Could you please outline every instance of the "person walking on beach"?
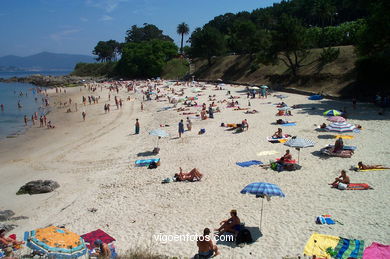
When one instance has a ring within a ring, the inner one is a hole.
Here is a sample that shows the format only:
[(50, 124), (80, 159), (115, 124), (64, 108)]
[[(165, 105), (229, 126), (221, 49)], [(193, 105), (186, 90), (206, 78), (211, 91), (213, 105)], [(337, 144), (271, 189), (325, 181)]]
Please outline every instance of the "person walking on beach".
[(144, 109), (143, 102), (141, 102), (141, 111), (145, 110)]
[(82, 113), (83, 121), (85, 121), (86, 116), (86, 112), (84, 110)]
[(35, 119), (33, 114), (31, 117), (32, 125), (35, 125)]
[(140, 126), (138, 118), (136, 119), (135, 128), (135, 134), (139, 134), (140, 132)]
[(184, 132), (184, 125), (183, 120), (180, 120), (179, 124), (178, 125), (179, 138), (181, 138), (181, 136)]
[(187, 117), (187, 122), (186, 120), (187, 124), (187, 130), (190, 131), (191, 131), (192, 127), (192, 123), (189, 117)]
[(38, 127), (43, 127), (44, 123), (43, 121), (43, 117), (41, 115), (40, 117), (40, 126)]
[(47, 126), (47, 118), (45, 114), (43, 117), (44, 125)]

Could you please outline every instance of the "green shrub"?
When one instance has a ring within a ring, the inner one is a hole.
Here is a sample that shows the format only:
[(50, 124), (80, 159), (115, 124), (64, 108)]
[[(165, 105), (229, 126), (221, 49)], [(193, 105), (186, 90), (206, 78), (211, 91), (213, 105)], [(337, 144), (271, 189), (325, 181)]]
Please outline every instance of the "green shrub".
[(103, 62), (101, 63), (80, 63), (76, 64), (75, 68), (71, 75), (78, 76), (105, 76), (110, 77), (115, 76), (115, 69), (117, 62)]
[(325, 64), (330, 63), (334, 61), (338, 58), (340, 53), (340, 49), (338, 48), (333, 48), (330, 47), (322, 49), (322, 51), (320, 55), (319, 60), (321, 64)]
[(186, 59), (180, 58), (174, 58), (176, 59), (172, 59), (165, 64), (163, 68), (162, 74), (162, 78), (167, 79), (181, 79), (185, 77), (189, 72), (189, 63)]

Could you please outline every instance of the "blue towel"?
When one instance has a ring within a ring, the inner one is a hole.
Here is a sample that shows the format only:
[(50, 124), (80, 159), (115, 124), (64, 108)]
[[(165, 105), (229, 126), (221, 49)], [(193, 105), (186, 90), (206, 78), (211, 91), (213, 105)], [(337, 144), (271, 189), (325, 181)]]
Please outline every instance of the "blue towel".
[(296, 126), (296, 123), (286, 123), (284, 124), (279, 124), (282, 126)]
[(335, 224), (335, 222), (332, 218), (326, 217), (325, 219), (324, 217), (326, 224)]
[(252, 161), (240, 162), (236, 162), (237, 165), (243, 167), (249, 167), (253, 165), (259, 165), (264, 164), (260, 161), (256, 160), (250, 160)]
[(154, 162), (158, 163), (160, 160), (160, 158), (155, 158), (155, 159), (139, 160), (138, 160), (134, 163), (138, 166), (147, 166), (151, 163)]

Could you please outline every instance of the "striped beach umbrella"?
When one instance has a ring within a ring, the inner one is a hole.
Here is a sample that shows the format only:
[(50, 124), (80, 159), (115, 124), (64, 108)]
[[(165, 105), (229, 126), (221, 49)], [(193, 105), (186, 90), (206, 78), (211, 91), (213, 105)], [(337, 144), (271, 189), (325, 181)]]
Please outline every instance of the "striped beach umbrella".
[(57, 258), (75, 258), (80, 257), (86, 254), (87, 248), (83, 239), (78, 235), (64, 228), (60, 228), (53, 226), (45, 228), (37, 229), (30, 232), (25, 232), (25, 240), (27, 241), (26, 245), (34, 251), (38, 251), (43, 253), (50, 258), (52, 257)]
[(323, 115), (328, 116), (338, 116), (342, 115), (342, 112), (341, 112), (337, 110), (328, 110), (324, 112)]
[(312, 147), (316, 144), (314, 142), (308, 139), (295, 137), (293, 137), (287, 141), (284, 145), (295, 148), (298, 150), (298, 162), (299, 164), (300, 150), (302, 148)]
[(347, 120), (343, 117), (339, 116), (332, 116), (330, 117), (326, 120), (333, 122), (337, 122), (341, 123), (346, 121)]
[(278, 110), (282, 110), (285, 111), (290, 110), (293, 108), (286, 106), (284, 107), (278, 108)]
[(263, 198), (262, 201), (261, 211), (260, 224), (260, 228), (261, 228), (263, 213), (263, 208), (264, 198), (266, 197), (268, 201), (269, 201), (272, 196), (286, 197), (285, 196), (285, 195), (277, 185), (269, 183), (263, 182), (255, 182), (248, 185), (242, 190), (241, 189), (241, 194), (245, 194), (247, 193), (251, 194), (256, 195), (256, 198)]
[(350, 124), (345, 122), (334, 122), (326, 127), (326, 130), (333, 132), (343, 133), (346, 132), (351, 132), (356, 128), (355, 125)]

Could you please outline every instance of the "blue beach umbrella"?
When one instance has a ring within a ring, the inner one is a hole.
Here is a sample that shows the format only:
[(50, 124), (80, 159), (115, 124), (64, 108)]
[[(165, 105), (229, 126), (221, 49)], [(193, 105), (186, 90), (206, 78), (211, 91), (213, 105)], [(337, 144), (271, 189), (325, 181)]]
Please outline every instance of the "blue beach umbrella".
[(257, 196), (255, 197), (258, 198), (263, 198), (262, 201), (261, 211), (260, 224), (260, 228), (261, 228), (263, 212), (263, 206), (264, 198), (266, 197), (268, 201), (269, 201), (272, 196), (286, 197), (285, 196), (285, 195), (277, 185), (269, 183), (261, 182), (255, 182), (248, 185), (242, 190), (241, 189), (241, 194), (244, 194), (249, 193)]

